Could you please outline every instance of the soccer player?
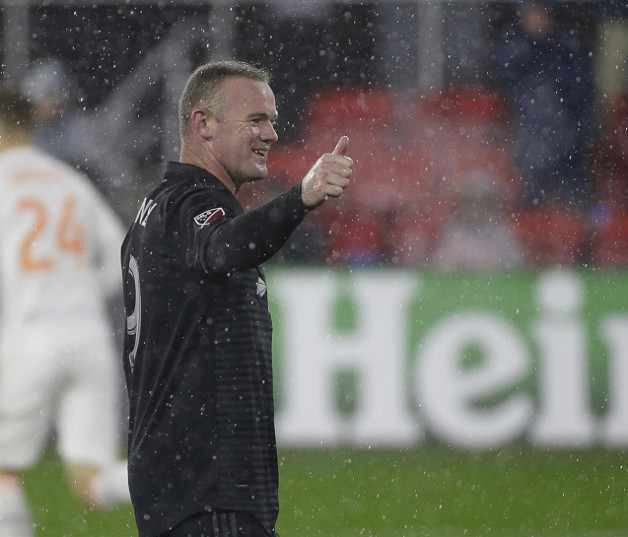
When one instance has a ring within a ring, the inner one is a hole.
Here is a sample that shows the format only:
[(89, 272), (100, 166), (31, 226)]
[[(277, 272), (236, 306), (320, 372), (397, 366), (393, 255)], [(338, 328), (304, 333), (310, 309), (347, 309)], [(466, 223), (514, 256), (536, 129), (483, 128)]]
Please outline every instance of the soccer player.
[(332, 153), (323, 154), (299, 183), (262, 206), (245, 213), (233, 193), (247, 182), (267, 178), (267, 156), (277, 136), (274, 126), (278, 114), (267, 71), (242, 62), (230, 61), (200, 65), (188, 80), (180, 100), (179, 113), (181, 142), (180, 161), (167, 163), (163, 181), (147, 194), (121, 248), (127, 321), (124, 360), (130, 404), (129, 459), (130, 490), (140, 537), (274, 537), (278, 508), (278, 470), (274, 422), (270, 318), (265, 277), (260, 265), (278, 251), (308, 212), (332, 197), (339, 197), (348, 185), (354, 163), (345, 155), (349, 140), (342, 136)]
[(117, 364), (105, 302), (107, 295), (121, 290), (118, 256), (125, 229), (87, 179), (65, 164), (35, 148), (31, 142), (34, 123), (32, 104), (14, 89), (0, 88), (0, 536), (31, 537), (34, 533), (26, 497), (22, 487), (22, 473), (36, 462), (54, 430), (69, 482), (80, 498), (95, 508), (107, 508), (130, 501), (126, 466), (118, 457), (119, 437), (117, 433), (119, 398)]

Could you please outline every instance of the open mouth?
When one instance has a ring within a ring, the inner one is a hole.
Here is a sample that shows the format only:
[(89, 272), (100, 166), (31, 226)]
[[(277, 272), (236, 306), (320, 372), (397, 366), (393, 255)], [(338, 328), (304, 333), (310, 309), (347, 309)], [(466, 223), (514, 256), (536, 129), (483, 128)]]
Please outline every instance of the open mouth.
[(268, 154), (268, 150), (259, 149), (255, 149), (254, 148), (253, 153), (264, 158), (267, 158)]

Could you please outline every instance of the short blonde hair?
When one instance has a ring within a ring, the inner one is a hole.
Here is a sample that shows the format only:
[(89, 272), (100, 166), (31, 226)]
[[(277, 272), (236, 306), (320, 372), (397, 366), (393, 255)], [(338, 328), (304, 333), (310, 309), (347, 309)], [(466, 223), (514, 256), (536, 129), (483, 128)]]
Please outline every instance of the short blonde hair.
[(242, 77), (270, 84), (270, 73), (266, 69), (256, 67), (246, 62), (235, 60), (209, 62), (200, 66), (191, 74), (181, 95), (179, 102), (179, 129), (180, 135), (183, 139), (189, 132), (190, 126), (190, 117), (193, 109), (201, 104), (206, 107), (215, 117), (220, 118), (221, 112), (222, 84), (225, 79), (233, 77)]

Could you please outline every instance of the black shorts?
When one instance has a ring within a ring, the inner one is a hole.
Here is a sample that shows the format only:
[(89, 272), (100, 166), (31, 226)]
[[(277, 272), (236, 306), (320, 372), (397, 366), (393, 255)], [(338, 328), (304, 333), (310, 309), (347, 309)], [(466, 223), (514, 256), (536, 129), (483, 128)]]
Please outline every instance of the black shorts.
[(158, 537), (279, 537), (277, 534), (269, 535), (258, 521), (251, 515), (241, 512), (208, 512), (197, 514), (186, 520), (168, 532), (162, 534)]

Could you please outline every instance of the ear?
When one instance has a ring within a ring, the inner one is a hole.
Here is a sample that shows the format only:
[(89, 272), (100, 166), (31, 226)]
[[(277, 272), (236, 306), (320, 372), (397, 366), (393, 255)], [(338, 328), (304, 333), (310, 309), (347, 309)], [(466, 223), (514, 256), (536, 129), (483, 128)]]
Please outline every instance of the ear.
[(192, 130), (205, 140), (210, 140), (213, 138), (216, 121), (212, 115), (205, 109), (201, 108), (195, 108), (191, 114), (191, 120)]

